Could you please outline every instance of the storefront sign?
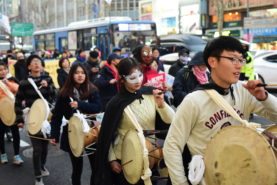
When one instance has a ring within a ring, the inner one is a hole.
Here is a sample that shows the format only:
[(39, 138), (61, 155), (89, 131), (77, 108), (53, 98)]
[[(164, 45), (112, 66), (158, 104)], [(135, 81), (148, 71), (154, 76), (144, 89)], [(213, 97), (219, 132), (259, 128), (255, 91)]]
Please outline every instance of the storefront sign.
[[(243, 9), (251, 8), (267, 6), (273, 6), (274, 4), (274, 0), (250, 0), (223, 0), (224, 6), (224, 11), (228, 11), (232, 10)], [(213, 0), (215, 1), (209, 1), (209, 15), (216, 15), (217, 7), (217, 0)]]
[(244, 28), (262, 28), (277, 27), (277, 19), (275, 18), (255, 18), (248, 17), (244, 18)]
[(253, 35), (254, 36), (268, 36), (277, 35), (277, 28), (256, 28), (252, 29), (249, 29), (249, 33)]

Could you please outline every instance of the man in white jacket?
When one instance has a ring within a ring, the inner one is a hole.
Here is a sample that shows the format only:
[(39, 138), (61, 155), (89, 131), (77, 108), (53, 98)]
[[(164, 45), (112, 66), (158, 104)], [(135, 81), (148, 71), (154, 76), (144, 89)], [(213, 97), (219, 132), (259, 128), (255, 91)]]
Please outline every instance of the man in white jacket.
[(213, 101), (203, 89), (214, 89), (231, 105), (241, 118), (248, 120), (251, 112), (272, 120), (277, 120), (277, 98), (268, 93), (264, 87), (257, 87), (262, 82), (259, 80), (251, 80), (244, 84), (238, 82), (241, 68), (245, 62), (243, 55), (243, 49), (240, 43), (237, 39), (231, 37), (221, 36), (208, 43), (204, 51), (204, 60), (211, 73), (211, 79), (208, 85), (203, 85), (197, 90), (186, 96), (178, 108), (168, 133), (163, 150), (166, 164), (168, 168), (170, 177), (173, 185), (188, 185), (189, 183), (186, 177), (183, 161), (183, 154), (186, 144), (192, 156), (198, 154), (203, 155), (207, 145), (213, 136), (224, 127), (231, 125), (240, 124)]

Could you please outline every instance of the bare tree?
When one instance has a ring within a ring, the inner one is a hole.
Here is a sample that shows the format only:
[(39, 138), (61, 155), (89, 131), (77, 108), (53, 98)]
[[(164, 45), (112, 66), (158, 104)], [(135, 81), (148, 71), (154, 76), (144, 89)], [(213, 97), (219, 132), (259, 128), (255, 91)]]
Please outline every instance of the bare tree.
[(223, 29), (224, 17), (224, 0), (210, 0), (210, 3), (212, 3), (212, 5), (216, 7), (216, 15), (218, 19), (217, 23), (217, 27), (219, 35), (221, 36), (222, 34)]

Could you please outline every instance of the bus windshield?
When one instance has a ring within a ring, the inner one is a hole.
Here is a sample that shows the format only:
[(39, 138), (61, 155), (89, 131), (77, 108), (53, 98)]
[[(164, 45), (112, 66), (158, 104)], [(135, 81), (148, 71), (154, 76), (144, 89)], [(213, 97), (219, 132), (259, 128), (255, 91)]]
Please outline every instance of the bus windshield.
[(113, 26), (113, 30), (114, 30), (113, 34), (114, 42), (114, 46), (122, 49), (122, 53), (127, 53), (133, 51), (133, 49), (139, 45), (150, 45), (152, 41), (156, 39), (156, 33), (155, 24), (148, 24), (142, 23), (144, 24), (117, 24)]

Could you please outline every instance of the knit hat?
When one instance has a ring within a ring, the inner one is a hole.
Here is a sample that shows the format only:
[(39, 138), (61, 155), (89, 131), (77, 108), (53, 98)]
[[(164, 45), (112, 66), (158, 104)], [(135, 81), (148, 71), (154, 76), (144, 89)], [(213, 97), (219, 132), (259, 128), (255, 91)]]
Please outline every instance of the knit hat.
[(197, 66), (201, 65), (205, 65), (205, 64), (203, 56), (203, 52), (201, 51), (199, 52), (197, 52), (188, 64), (190, 66), (196, 66), (197, 64)]

